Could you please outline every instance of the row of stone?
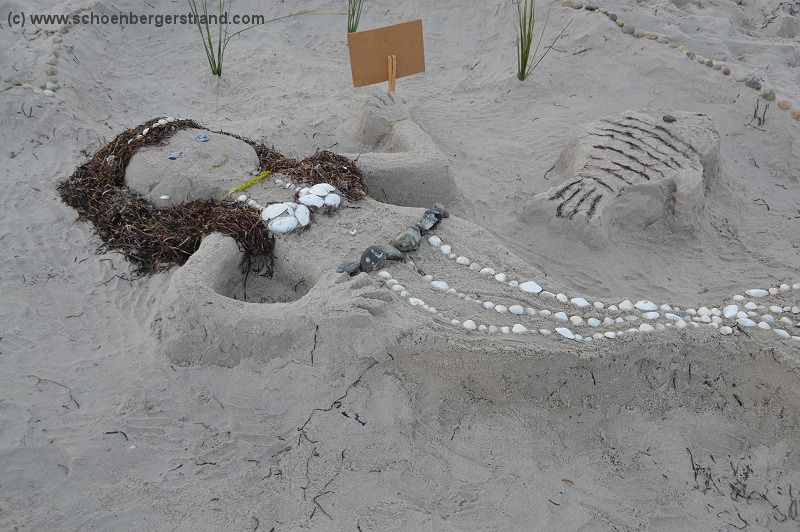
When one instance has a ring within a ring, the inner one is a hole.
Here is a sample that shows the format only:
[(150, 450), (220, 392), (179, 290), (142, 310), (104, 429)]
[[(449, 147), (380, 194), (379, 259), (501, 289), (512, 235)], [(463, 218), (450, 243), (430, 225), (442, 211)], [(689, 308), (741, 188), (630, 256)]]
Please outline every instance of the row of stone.
[(383, 268), (387, 261), (398, 261), (405, 260), (405, 254), (419, 249), (422, 236), (437, 227), (442, 220), (449, 217), (449, 213), (443, 205), (436, 203), (432, 208), (425, 211), (422, 218), (415, 224), (410, 226), (390, 241), (388, 245), (372, 245), (365, 249), (358, 262), (345, 262), (339, 265), (337, 271), (341, 273), (347, 273), (351, 275), (355, 275), (360, 272), (368, 273)]
[[(433, 314), (445, 322), (464, 330), (490, 334), (494, 333), (524, 335), (537, 334), (548, 338), (555, 333), (556, 337), (575, 341), (590, 342), (600, 340), (613, 340), (627, 335), (646, 334), (665, 331), (669, 329), (679, 330), (688, 327), (697, 328), (706, 325), (718, 330), (721, 335), (730, 335), (734, 333), (734, 328), (714, 322), (706, 323), (698, 321), (686, 322), (682, 320), (668, 323), (641, 323), (637, 327), (621, 328), (617, 330), (610, 330), (590, 332), (584, 335), (575, 332), (568, 327), (563, 326), (552, 329), (542, 328), (530, 328), (519, 322), (507, 326), (479, 323), (472, 319), (461, 320), (455, 317), (449, 318), (421, 298), (415, 297), (385, 270), (378, 273), (378, 277), (383, 280), (386, 287), (404, 299), (412, 306)], [(782, 329), (774, 329), (774, 333), (780, 338), (786, 339), (790, 338), (800, 343), (800, 336), (792, 336), (786, 331)], [(509, 311), (516, 316), (520, 316), (524, 313), (530, 314), (536, 310), (529, 308), (524, 310), (517, 304), (517, 309), (513, 311), (513, 306), (509, 307)], [(618, 320), (613, 323), (621, 324), (628, 320)], [(575, 316), (570, 321), (576, 326), (575, 318), (581, 319)]]
[(58, 65), (63, 37), (69, 30), (69, 26), (63, 26), (52, 33), (52, 47), (45, 65), (45, 81), (37, 86), (31, 83), (23, 81), (11, 75), (3, 75), (2, 81), (42, 95), (52, 97), (60, 88), (57, 65)]
[[(636, 38), (644, 38), (652, 40), (678, 50), (691, 60), (719, 71), (726, 76), (731, 76), (735, 81), (744, 83), (749, 88), (760, 92), (762, 98), (768, 101), (775, 101), (777, 96), (774, 89), (763, 87), (760, 79), (754, 75), (749, 75), (745, 72), (740, 70), (734, 70), (720, 61), (704, 57), (692, 51), (687, 47), (669, 39), (665, 36), (649, 32), (638, 31), (629, 23), (624, 22), (615, 13), (600, 9), (596, 6), (571, 0), (563, 0), (563, 6), (575, 9), (585, 9), (591, 12), (599, 12), (605, 15), (621, 29), (623, 33), (630, 35)], [(793, 119), (800, 120), (800, 109), (795, 109), (790, 101), (784, 99), (777, 102), (777, 106), (781, 110), (790, 112)]]
[[(763, 314), (759, 319), (757, 310), (777, 314), (790, 313), (800, 315), (800, 307), (773, 305), (769, 307), (750, 301), (744, 304), (742, 311), (737, 304), (727, 305), (724, 309), (703, 307), (686, 309), (683, 315), (679, 315), (682, 309), (665, 304), (659, 306), (647, 299), (636, 303), (626, 300), (617, 305), (606, 306), (603, 302), (596, 301), (592, 305), (583, 297), (568, 298), (565, 294), (547, 292), (535, 281), (520, 282), (509, 278), (509, 273), (499, 272), (472, 261), (468, 257), (456, 255), (449, 244), (444, 244), (439, 236), (431, 236), (428, 243), (440, 250), (442, 255), (471, 270), (494, 278), (499, 283), (518, 288), (522, 291), (545, 296), (580, 309), (588, 309), (592, 312), (607, 311), (603, 321), (593, 316), (587, 319), (578, 315), (568, 317), (565, 312), (554, 312), (548, 309), (538, 310), (518, 304), (496, 305), (490, 301), (482, 301), (459, 292), (442, 280), (436, 280), (430, 275), (424, 277), (434, 291), (451, 293), (466, 301), (475, 302), (487, 310), (493, 310), (501, 314), (536, 316), (570, 323), (575, 326), (588, 326), (591, 330), (639, 320), (636, 315), (612, 316), (608, 313), (640, 312), (643, 318), (655, 324), (654, 330), (671, 327), (684, 328), (687, 324), (710, 325), (724, 335), (734, 333), (731, 325), (740, 329), (752, 327), (770, 331), (776, 323), (789, 327), (799, 327), (800, 322), (795, 323), (787, 315), (777, 319), (771, 314)], [(793, 285), (785, 284), (767, 289), (750, 289), (745, 292), (752, 297), (764, 297), (794, 290), (800, 290), (800, 282)], [(783, 329), (774, 329), (777, 336), (788, 339), (792, 335)], [(733, 296), (734, 301), (741, 302), (747, 300), (743, 295)], [(644, 322), (644, 332), (649, 332), (650, 324)], [(657, 323), (662, 314), (667, 324)], [(730, 325), (723, 325), (723, 319), (733, 320)]]
[[(546, 291), (535, 281), (520, 282), (511, 278), (511, 273), (502, 272), (498, 273), (493, 269), (471, 260), (467, 257), (456, 254), (452, 246), (443, 242), (439, 236), (431, 236), (428, 241), (431, 246), (438, 248), (444, 257), (454, 260), (456, 264), (466, 266), (472, 271), (492, 277), (501, 284), (507, 284), (512, 287), (518, 287), (521, 291), (536, 294), (554, 299), (564, 304), (568, 303), (580, 309), (593, 309), (598, 311), (621, 312), (634, 312), (639, 311), (651, 319), (657, 319), (657, 310), (668, 314), (682, 311), (679, 307), (674, 307), (668, 304), (659, 305), (648, 300), (641, 300), (634, 303), (627, 299), (616, 305), (608, 305), (599, 301), (591, 303), (582, 297), (574, 297), (570, 298), (563, 294)], [(737, 304), (729, 305), (722, 310), (716, 307), (710, 308), (703, 306), (698, 309), (688, 308), (684, 311), (691, 317), (723, 316), (727, 318), (744, 318), (757, 316), (756, 309), (768, 311), (779, 314), (784, 313), (800, 314), (800, 306), (781, 306), (773, 305), (768, 308), (746, 300), (745, 296), (735, 295), (730, 300), (742, 304), (744, 311), (740, 311)], [(792, 284), (785, 283), (765, 289), (755, 288), (746, 290), (745, 294), (753, 298), (763, 298), (800, 290), (800, 282)], [(734, 306), (739, 314), (726, 315), (726, 308), (729, 312)], [(431, 287), (435, 290), (443, 285), (438, 284)], [(746, 311), (748, 315), (741, 315)]]

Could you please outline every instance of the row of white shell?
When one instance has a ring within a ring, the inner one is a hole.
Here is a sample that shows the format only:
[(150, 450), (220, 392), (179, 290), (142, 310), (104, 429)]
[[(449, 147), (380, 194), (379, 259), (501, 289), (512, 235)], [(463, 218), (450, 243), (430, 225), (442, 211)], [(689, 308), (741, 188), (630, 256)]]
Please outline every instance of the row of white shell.
[[(583, 336), (566, 327), (556, 327), (554, 331), (562, 337), (572, 340), (587, 341), (616, 338), (628, 334), (645, 333), (690, 327), (709, 326), (723, 335), (733, 334), (735, 329), (753, 328), (773, 331), (778, 337), (800, 341), (800, 337), (785, 330), (800, 327), (800, 322), (793, 321), (789, 316), (800, 314), (800, 306), (761, 305), (740, 295), (732, 296), (732, 302), (721, 309), (717, 307), (682, 308), (666, 304), (658, 305), (649, 300), (640, 300), (634, 303), (627, 299), (617, 304), (608, 305), (600, 301), (590, 302), (582, 296), (569, 297), (563, 294), (546, 291), (538, 282), (531, 280), (520, 281), (512, 278), (513, 273), (499, 272), (454, 252), (452, 245), (444, 243), (440, 237), (432, 236), (427, 240), (431, 246), (438, 248), (442, 256), (480, 275), (489, 276), (499, 283), (528, 294), (538, 295), (545, 300), (556, 301), (575, 311), (574, 315), (568, 316), (566, 312), (547, 309), (536, 309), (520, 301), (507, 305), (501, 305), (471, 297), (452, 288), (446, 281), (428, 275), (423, 278), (434, 291), (453, 294), (467, 302), (476, 303), (483, 310), (519, 317), (520, 321), (536, 317), (571, 323), (571, 327), (588, 329)], [(468, 330), (523, 334), (534, 332), (547, 336), (552, 332), (548, 329), (531, 330), (522, 323), (502, 327), (478, 324), (472, 319), (462, 321), (454, 317), (448, 322)], [(443, 318), (449, 319), (419, 298), (413, 296), (384, 270), (378, 274), (390, 289), (407, 299), (412, 306), (434, 311)], [(765, 289), (755, 288), (746, 290), (745, 294), (753, 298), (765, 298), (800, 289), (800, 283), (783, 284)], [(640, 320), (645, 321), (636, 327), (622, 327), (634, 325)], [(586, 318), (587, 311), (594, 315)]]

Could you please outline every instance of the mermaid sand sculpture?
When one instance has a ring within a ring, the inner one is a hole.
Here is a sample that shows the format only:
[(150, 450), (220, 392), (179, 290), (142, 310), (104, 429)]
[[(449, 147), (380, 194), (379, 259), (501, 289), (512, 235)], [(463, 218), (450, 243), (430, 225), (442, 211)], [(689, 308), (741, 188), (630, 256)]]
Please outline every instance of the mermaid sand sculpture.
[(605, 244), (611, 235), (611, 227), (626, 231), (645, 230), (654, 225), (680, 233), (691, 233), (702, 220), (706, 189), (716, 181), (719, 163), (719, 136), (708, 117), (701, 114), (678, 111), (628, 111), (618, 116), (607, 117), (580, 127), (563, 151), (554, 169), (563, 178), (560, 184), (535, 196), (534, 203), (524, 214), (539, 223), (559, 230), (572, 230), (589, 243)]
[[(418, 248), (419, 238), (398, 261), (363, 252), (405, 242), (396, 231), (420, 218), (421, 209), (381, 203), (368, 196), (360, 201), (358, 209), (342, 209), (310, 231), (277, 238), (275, 277), (263, 280), (240, 277), (237, 268), (241, 254), (232, 239), (213, 234), (173, 277), (161, 317), (161, 335), (168, 353), (176, 362), (232, 365), (249, 356), (271, 358), (300, 347), (313, 354), (318, 343), (358, 329), (352, 353), (368, 357), (423, 327), (444, 328), (477, 343), (488, 337), (535, 341), (546, 338), (608, 346), (621, 339), (650, 334), (680, 335), (685, 330), (708, 330), (718, 337), (749, 338), (752, 330), (767, 342), (799, 343), (800, 311), (793, 299), (800, 288), (798, 281), (764, 289), (750, 289), (725, 301), (694, 309), (647, 300), (598, 301), (548, 281), (493, 241), (484, 239), (480, 249), (471, 249), (465, 238), (484, 231), (470, 222), (451, 216), (438, 227), (439, 216), (425, 245)], [(677, 111), (631, 111), (583, 126), (565, 148), (557, 166), (565, 182), (537, 196), (530, 211), (550, 224), (585, 227), (583, 235), (608, 237), (617, 226), (642, 230), (657, 221), (677, 231), (690, 231), (702, 220), (705, 190), (715, 182), (720, 140), (707, 116)], [(414, 189), (408, 182), (421, 178), (400, 162), (413, 160), (413, 153), (431, 153), (432, 140), (395, 158), (390, 172), (404, 172), (393, 193)], [(407, 139), (424, 139), (424, 132), (405, 119), (387, 129), (363, 130), (370, 135), (408, 135)], [(373, 182), (391, 178), (378, 168), (386, 153), (369, 154)], [(337, 263), (368, 257), (370, 267), (336, 272)], [(380, 228), (381, 237), (350, 232), (352, 238), (340, 238), (351, 227)], [(370, 127), (382, 125), (369, 110), (362, 124)], [(387, 228), (375, 225), (376, 219), (397, 220)], [(282, 287), (282, 297), (264, 296), (276, 287)], [(432, 169), (438, 157), (432, 156), (422, 167)], [(284, 191), (283, 187), (270, 187), (271, 194)], [(429, 205), (429, 194), (416, 199)], [(383, 101), (381, 109), (398, 109)], [(406, 121), (402, 134), (393, 130)]]

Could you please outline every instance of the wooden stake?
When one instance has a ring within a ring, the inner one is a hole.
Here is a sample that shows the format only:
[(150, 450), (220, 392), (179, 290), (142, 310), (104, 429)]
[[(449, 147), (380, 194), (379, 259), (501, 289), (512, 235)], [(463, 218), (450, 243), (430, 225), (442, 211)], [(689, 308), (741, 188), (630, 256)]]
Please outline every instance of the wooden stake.
[(387, 55), (388, 81), (388, 92), (396, 92), (396, 84), (397, 64), (396, 55)]

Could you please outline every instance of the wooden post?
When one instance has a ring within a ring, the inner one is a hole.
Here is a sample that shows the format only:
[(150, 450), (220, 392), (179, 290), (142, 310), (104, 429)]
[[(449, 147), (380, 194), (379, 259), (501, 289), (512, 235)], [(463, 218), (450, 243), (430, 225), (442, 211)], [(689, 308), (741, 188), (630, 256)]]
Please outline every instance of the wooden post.
[(388, 81), (388, 92), (396, 92), (396, 84), (397, 64), (396, 55), (387, 55)]

